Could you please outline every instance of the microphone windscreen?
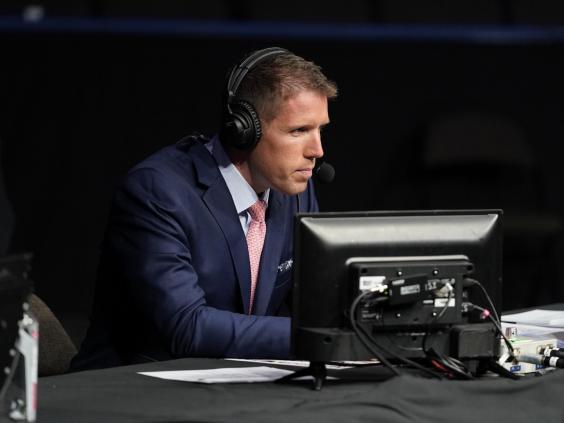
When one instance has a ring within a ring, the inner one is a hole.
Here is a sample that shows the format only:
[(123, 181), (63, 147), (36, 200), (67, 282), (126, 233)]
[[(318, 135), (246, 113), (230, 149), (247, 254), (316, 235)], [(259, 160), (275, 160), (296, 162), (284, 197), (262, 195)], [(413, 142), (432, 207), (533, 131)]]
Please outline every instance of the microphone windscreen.
[(320, 164), (320, 165), (317, 169), (315, 175), (317, 179), (318, 180), (323, 183), (328, 183), (332, 182), (335, 176), (335, 170), (333, 166), (326, 162), (324, 162)]

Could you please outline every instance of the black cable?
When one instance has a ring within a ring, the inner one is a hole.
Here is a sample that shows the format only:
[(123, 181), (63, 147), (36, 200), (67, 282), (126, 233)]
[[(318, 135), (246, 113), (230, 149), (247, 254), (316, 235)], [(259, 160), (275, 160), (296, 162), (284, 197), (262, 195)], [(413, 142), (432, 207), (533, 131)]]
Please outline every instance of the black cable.
[(449, 356), (445, 356), (437, 352), (434, 348), (430, 348), (427, 352), (427, 356), (432, 362), (434, 361), (438, 363), (443, 367), (444, 367), (443, 371), (450, 370), (453, 374), (466, 379), (473, 379), (473, 376), (462, 362), (454, 358)]
[(443, 308), (440, 312), (439, 315), (435, 316), (433, 320), (429, 323), (431, 324), (439, 320), (445, 313), (448, 308), (451, 298), (452, 300), (453, 287), (449, 284), (450, 288), (451, 287), (448, 293), (447, 301), (446, 302)]
[[(400, 361), (409, 366), (415, 367), (422, 371), (440, 379), (442, 379), (442, 376), (414, 361), (406, 358), (387, 349), (379, 345), (380, 349), (390, 356), (393, 356), (396, 360)], [(394, 344), (396, 348), (407, 351), (424, 351), (423, 347), (413, 348), (404, 347), (400, 345)], [(383, 330), (383, 334), (390, 343), (393, 343), (392, 339), (389, 336), (387, 331)], [(382, 311), (382, 316), (381, 323), (380, 327), (385, 329), (384, 314)], [(367, 336), (371, 339), (374, 344), (375, 342), (368, 333)], [(427, 335), (427, 330), (424, 336), (424, 342)], [(448, 301), (447, 304), (448, 307)]]
[(471, 303), (467, 303), (467, 305), (478, 310), (482, 312), (482, 314), (486, 317), (490, 319), (503, 339), (512, 356), (514, 356), (514, 347), (504, 333), (499, 322), (495, 319), (493, 317), (488, 311), (488, 310), (480, 306)]
[(487, 362), (487, 363), (489, 370), (494, 372), (503, 377), (506, 377), (510, 379), (517, 380), (521, 379), (521, 377), (516, 374), (513, 373), (494, 360), (491, 360)]
[[(381, 324), (378, 327), (383, 329), (382, 333), (390, 343), (394, 343), (394, 341), (390, 338), (389, 334), (386, 330), (385, 332), (386, 323), (384, 319), (384, 313), (382, 312)], [(395, 344), (395, 347), (401, 350), (406, 351), (422, 351), (424, 350), (420, 347), (406, 347), (401, 345)]]
[(449, 356), (442, 356), (444, 361), (454, 368), (458, 370), (456, 371), (464, 377), (469, 379), (473, 379), (474, 377), (463, 362), (453, 357)]
[(382, 346), (377, 344), (367, 332), (361, 327), (359, 327), (366, 337), (381, 350), (386, 354), (393, 357), (397, 360), (402, 362), (407, 365), (414, 367), (430, 375), (430, 376), (442, 379), (441, 375), (436, 373), (422, 365), (410, 359), (403, 357), (400, 355), (393, 352)]
[(353, 329), (359, 338), (368, 349), (391, 370), (397, 375), (401, 373), (388, 361), (383, 357), (382, 353), (375, 354), (374, 347), (382, 351), (383, 353), (393, 357), (407, 365), (414, 367), (434, 377), (441, 378), (441, 376), (416, 362), (394, 353), (382, 346), (376, 343), (370, 334), (367, 333), (362, 326), (358, 325), (356, 321), (356, 310), (360, 302), (374, 293), (371, 292), (367, 292), (359, 295), (352, 303), (350, 311), (350, 318)]
[[(483, 285), (478, 281), (472, 278), (465, 277), (463, 282), (468, 286), (476, 285), (480, 288), (488, 302), (491, 308), (491, 312), (495, 315), (495, 320), (489, 312), (487, 315), (492, 322), (503, 339), (506, 345), (512, 356), (514, 356), (514, 350), (513, 346), (506, 336), (503, 332), (501, 325), (501, 320), (493, 302), (490, 297)], [(483, 313), (487, 311), (483, 308), (479, 306), (469, 303), (473, 307), (479, 310)]]
[(438, 315), (434, 316), (427, 324), (426, 332), (425, 333), (422, 344), (422, 348), (426, 356), (433, 364), (433, 360), (444, 367), (443, 371), (450, 371), (456, 375), (465, 379), (473, 379), (473, 376), (462, 362), (452, 357), (443, 355), (437, 352), (433, 347), (427, 349), (427, 341), (431, 331), (429, 327), (443, 317), (447, 310), (453, 295), (454, 288), (448, 283), (449, 289), (445, 304)]
[(466, 277), (463, 282), (464, 284), (465, 282), (467, 287), (468, 286), (476, 285), (480, 288), (488, 302), (493, 314), (494, 314), (495, 318), (500, 325), (501, 321), (501, 320), (499, 316), (491, 298), (482, 284), (478, 281), (474, 279)]
[(385, 366), (395, 375), (398, 376), (401, 374), (381, 353), (376, 351), (364, 337), (356, 321), (356, 310), (360, 302), (367, 297), (374, 294), (371, 292), (364, 292), (357, 296), (352, 303), (350, 308), (349, 319), (353, 330), (359, 339), (366, 348)]
[(440, 354), (433, 348), (427, 349), (427, 339), (430, 331), (429, 326), (439, 320), (445, 313), (448, 307), (453, 294), (453, 287), (449, 284), (450, 288), (448, 294), (445, 304), (437, 316), (434, 316), (432, 320), (427, 324), (428, 326), (423, 340), (422, 347), (428, 359), (437, 361), (449, 370), (465, 379), (473, 379), (473, 377), (464, 364), (460, 361), (451, 357)]

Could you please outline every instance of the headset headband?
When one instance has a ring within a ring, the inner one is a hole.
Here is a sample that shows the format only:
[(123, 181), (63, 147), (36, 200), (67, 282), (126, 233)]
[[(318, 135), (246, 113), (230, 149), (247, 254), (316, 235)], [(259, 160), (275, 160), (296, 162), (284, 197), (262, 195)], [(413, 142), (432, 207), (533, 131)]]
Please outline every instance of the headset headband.
[(230, 74), (227, 85), (227, 103), (228, 105), (235, 96), (240, 84), (248, 72), (259, 62), (271, 56), (286, 53), (288, 50), (277, 47), (270, 47), (255, 52), (238, 65), (233, 68)]

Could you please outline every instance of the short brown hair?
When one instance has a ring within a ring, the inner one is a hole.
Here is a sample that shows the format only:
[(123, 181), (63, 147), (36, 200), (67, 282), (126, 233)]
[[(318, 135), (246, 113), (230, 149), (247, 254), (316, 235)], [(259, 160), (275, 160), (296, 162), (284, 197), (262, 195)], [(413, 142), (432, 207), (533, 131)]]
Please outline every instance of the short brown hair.
[(335, 98), (337, 94), (337, 86), (323, 74), (320, 67), (314, 63), (306, 60), (288, 51), (265, 58), (254, 66), (245, 77), (237, 90), (236, 98), (251, 102), (263, 121), (268, 122), (275, 118), (281, 102), (301, 91), (311, 90), (324, 95), (329, 99)]

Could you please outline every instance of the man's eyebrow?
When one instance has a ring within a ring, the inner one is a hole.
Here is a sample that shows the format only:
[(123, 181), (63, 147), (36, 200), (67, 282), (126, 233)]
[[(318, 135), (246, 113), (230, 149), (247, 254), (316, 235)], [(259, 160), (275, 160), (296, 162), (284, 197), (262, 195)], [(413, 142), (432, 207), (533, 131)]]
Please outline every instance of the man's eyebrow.
[[(304, 128), (307, 129), (312, 129), (317, 127), (317, 125), (310, 123), (305, 123), (301, 124), (298, 123), (294, 124), (288, 125), (288, 128), (291, 130)], [(326, 122), (327, 123), (320, 124), (318, 128), (322, 129), (327, 126), (330, 122)]]

